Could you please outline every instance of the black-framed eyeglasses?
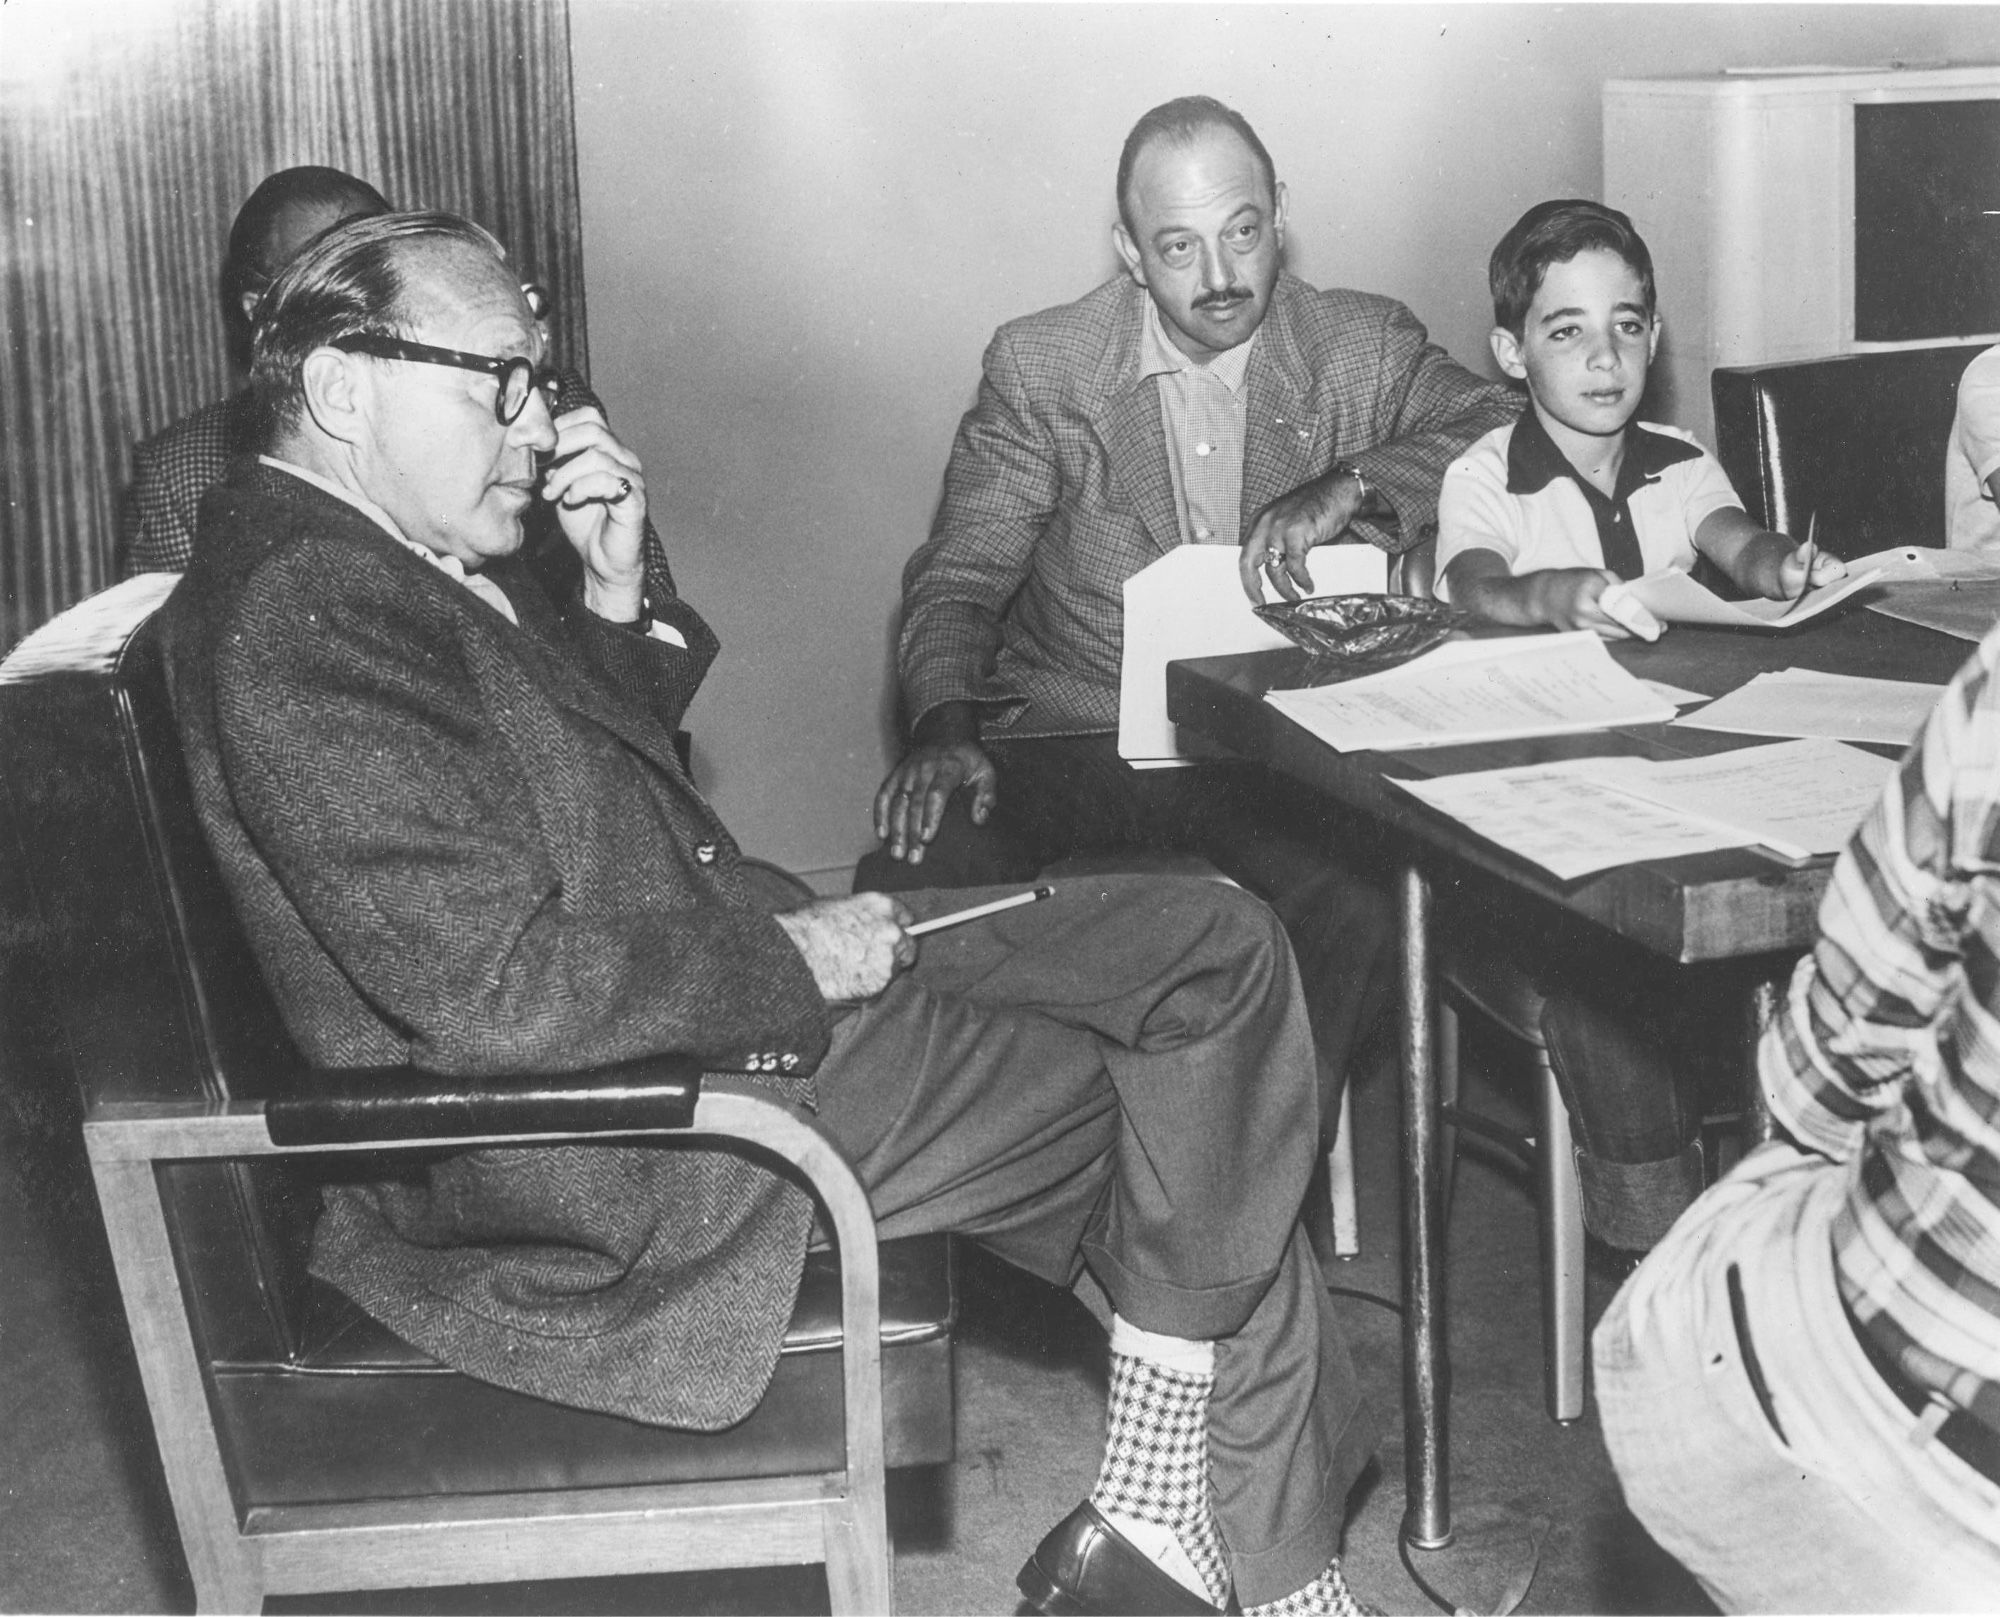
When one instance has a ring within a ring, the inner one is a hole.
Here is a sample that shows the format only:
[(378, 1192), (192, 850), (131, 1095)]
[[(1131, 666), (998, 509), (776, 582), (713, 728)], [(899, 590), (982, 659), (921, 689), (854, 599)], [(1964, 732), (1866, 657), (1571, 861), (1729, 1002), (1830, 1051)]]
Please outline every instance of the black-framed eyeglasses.
[(364, 332), (337, 339), (328, 345), (341, 351), (388, 359), (444, 366), (492, 375), (499, 381), (495, 404), (496, 421), (509, 426), (524, 412), (531, 390), (540, 388), (546, 405), (553, 411), (557, 385), (556, 373), (549, 367), (537, 367), (526, 357), (499, 358), (446, 349), (395, 338), (385, 334)]

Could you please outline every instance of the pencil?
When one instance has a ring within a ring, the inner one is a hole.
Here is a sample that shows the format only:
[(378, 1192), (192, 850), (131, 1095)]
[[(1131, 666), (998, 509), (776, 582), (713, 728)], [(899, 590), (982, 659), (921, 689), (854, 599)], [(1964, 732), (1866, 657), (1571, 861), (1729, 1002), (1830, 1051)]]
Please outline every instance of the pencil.
[(918, 922), (905, 929), (906, 935), (914, 937), (967, 922), (1009, 909), (1036, 902), (1053, 896), (1053, 886), (1041, 886), (1029, 891)]

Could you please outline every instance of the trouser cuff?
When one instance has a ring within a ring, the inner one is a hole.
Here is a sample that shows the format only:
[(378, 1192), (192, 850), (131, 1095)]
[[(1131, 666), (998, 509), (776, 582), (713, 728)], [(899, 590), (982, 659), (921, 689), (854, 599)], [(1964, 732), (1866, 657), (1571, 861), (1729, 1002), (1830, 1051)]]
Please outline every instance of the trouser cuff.
[(1578, 1149), (1576, 1153), (1584, 1224), (1589, 1233), (1611, 1246), (1630, 1251), (1647, 1251), (1664, 1236), (1679, 1216), (1700, 1194), (1703, 1187), (1702, 1146), (1695, 1140), (1672, 1157), (1637, 1163), (1615, 1162)]

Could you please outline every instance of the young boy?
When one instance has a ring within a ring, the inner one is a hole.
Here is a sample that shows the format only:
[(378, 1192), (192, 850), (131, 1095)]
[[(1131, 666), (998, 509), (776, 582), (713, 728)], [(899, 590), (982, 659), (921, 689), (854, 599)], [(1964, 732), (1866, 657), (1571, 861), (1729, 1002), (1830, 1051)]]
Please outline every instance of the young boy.
[(1587, 200), (1551, 200), (1532, 207), (1502, 238), (1488, 264), (1496, 324), (1489, 340), (1502, 372), (1527, 383), (1531, 409), (1515, 423), (1484, 436), (1445, 473), (1440, 504), (1436, 594), (1495, 622), (1594, 630), (1608, 637), (1659, 632), (1651, 614), (1611, 586), (1671, 565), (1692, 569), (1697, 553), (1707, 557), (1746, 593), (1786, 599), (1843, 571), (1840, 563), (1752, 523), (1720, 467), (1692, 438), (1676, 429), (1634, 422), (1661, 332), (1650, 253), (1624, 213)]
[[(1753, 524), (1717, 463), (1684, 432), (1634, 422), (1660, 333), (1650, 253), (1625, 214), (1590, 201), (1555, 200), (1530, 208), (1495, 248), (1488, 269), (1497, 322), (1490, 341), (1502, 371), (1527, 383), (1531, 408), (1514, 424), (1487, 434), (1446, 471), (1440, 503), (1437, 594), (1493, 621), (1655, 638), (1661, 625), (1617, 585), (1671, 564), (1689, 568), (1704, 554), (1745, 591), (1783, 600), (1841, 573), (1841, 564)], [(1650, 1249), (1702, 1189), (1705, 1167), (1699, 1135), (1706, 1095), (1731, 1088), (1732, 1020), (1717, 1014), (1718, 1002), (1740, 990), (1719, 968), (1686, 968), (1672, 975), (1597, 936), (1547, 928), (1536, 936), (1535, 979), (1544, 996), (1540, 1030), (1572, 1120), (1585, 1226), (1599, 1240), (1628, 1252)], [(1520, 918), (1510, 918), (1496, 947), (1518, 947)]]

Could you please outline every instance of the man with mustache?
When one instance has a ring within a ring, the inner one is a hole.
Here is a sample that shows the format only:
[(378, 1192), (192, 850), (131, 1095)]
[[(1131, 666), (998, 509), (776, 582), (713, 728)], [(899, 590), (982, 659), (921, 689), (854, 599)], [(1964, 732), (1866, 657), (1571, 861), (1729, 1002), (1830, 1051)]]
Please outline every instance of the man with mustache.
[(1518, 414), (1511, 394), (1456, 365), (1402, 304), (1366, 293), (1313, 289), (1280, 268), (1288, 198), (1264, 146), (1242, 115), (1207, 97), (1185, 97), (1148, 111), (1128, 134), (1118, 166), (1115, 247), (1127, 270), (1078, 301), (1004, 325), (988, 348), (977, 403), (961, 422), (931, 535), (906, 566), (898, 674), (910, 748), (878, 790), (874, 827), (883, 844), (858, 867), (857, 891), (1014, 882), (1070, 856), (1196, 853), (1275, 907), (1291, 936), (1310, 1006), (1327, 1117), (1333, 1117), (1350, 1051), (1383, 995), (1386, 899), (1350, 865), (1355, 833), (1306, 790), (1239, 760), (1137, 772), (1117, 755), (1123, 582), (1178, 544), (1239, 545), (1242, 587), (1257, 600), (1262, 573), (1290, 596), (1309, 584), (1305, 553), (1317, 544), (1359, 540), (1402, 552), (1433, 534), (1443, 469), (1475, 439)]

